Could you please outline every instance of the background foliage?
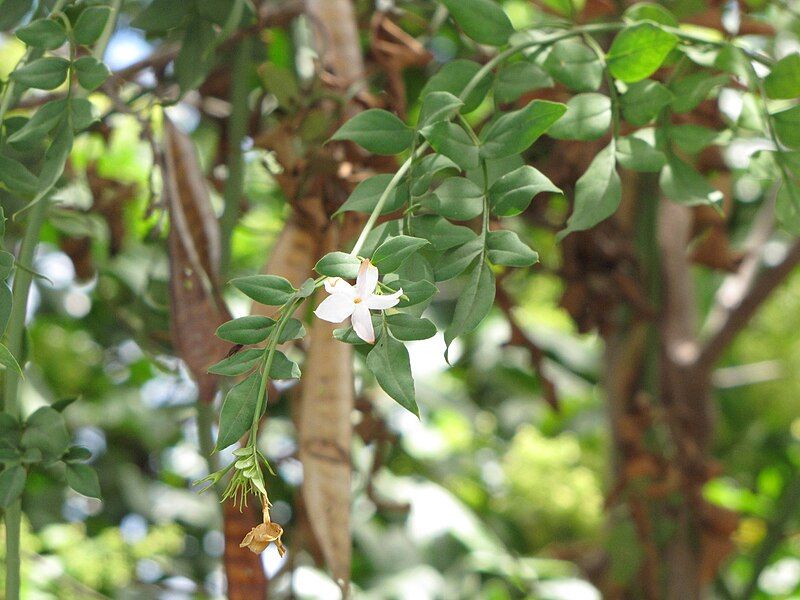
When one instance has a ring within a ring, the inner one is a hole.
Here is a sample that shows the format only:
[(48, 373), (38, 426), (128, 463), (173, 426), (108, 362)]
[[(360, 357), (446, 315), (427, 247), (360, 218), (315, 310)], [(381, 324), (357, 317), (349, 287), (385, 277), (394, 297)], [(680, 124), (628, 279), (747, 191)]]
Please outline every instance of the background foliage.
[[(648, 559), (634, 520), (613, 498), (618, 485), (617, 450), (609, 422), (606, 341), (619, 329), (627, 279), (612, 284), (592, 273), (615, 270), (600, 241), (620, 239), (631, 181), (656, 190), (684, 206), (719, 205), (694, 209), (690, 275), (702, 316), (712, 311), (718, 286), (747, 262), (756, 222), (773, 204), (781, 227), (770, 225), (756, 260), (767, 268), (781, 263), (797, 230), (797, 124), (799, 8), (792, 2), (638, 4), (632, 7), (592, 1), (353, 2), (368, 84), (360, 89), (320, 66), (335, 40), (314, 37), (325, 28), (302, 3), (194, 2), (0, 2), (0, 70), (5, 116), (0, 165), (0, 200), (6, 218), (3, 247), (19, 257), (13, 277), (33, 277), (23, 349), (28, 360), (19, 396), (22, 415), (76, 397), (55, 422), (40, 451), (64, 436), (47, 461), (28, 470), (23, 497), (23, 598), (223, 597), (226, 538), (218, 499), (192, 485), (220, 465), (208, 465), (208, 412), (197, 404), (209, 390), (196, 370), (223, 358), (231, 344), (201, 347), (191, 332), (214, 330), (218, 314), (175, 312), (176, 236), (167, 189), (174, 184), (178, 199), (203, 182), (220, 225), (218, 284), (225, 305), (234, 318), (249, 314), (249, 301), (225, 281), (262, 271), (269, 256), (271, 273), (309, 250), (278, 253), (281, 235), (301, 221), (325, 221), (339, 209), (337, 249), (348, 250), (364, 221), (347, 208), (370, 210), (400, 162), (327, 140), (354, 140), (377, 155), (408, 154), (414, 126), (432, 115), (422, 99), (443, 91), (456, 92), (510, 40), (514, 43), (581, 27), (596, 37), (572, 36), (543, 51), (516, 55), (464, 99), (464, 119), (433, 121), (425, 140), (472, 176), (470, 127), (486, 142), (500, 112), (566, 103), (566, 114), (541, 138), (513, 122), (499, 149), (485, 151), (489, 181), (529, 163), (553, 180), (530, 184), (542, 194), (505, 199), (484, 227), (512, 232), (540, 255), (535, 267), (527, 249), (487, 256), (499, 281), (497, 300), (480, 326), (454, 342), (444, 362), (446, 334), (407, 343), (421, 420), (386, 396), (363, 358), (355, 359), (356, 408), (352, 458), (353, 592), (366, 598), (596, 598), (633, 582)], [(705, 501), (739, 514), (714, 552), (725, 561), (707, 577), (708, 594), (740, 598), (790, 598), (800, 594), (800, 550), (796, 537), (800, 498), (795, 315), (800, 314), (800, 280), (793, 272), (725, 351), (712, 374), (715, 426), (708, 453), (714, 474), (700, 483)], [(287, 557), (270, 546), (262, 558), (274, 597), (335, 598), (340, 595), (301, 502), (296, 383), (281, 381), (270, 387), (269, 408), (257, 442), (277, 475), (266, 475), (274, 520), (286, 529)], [(481, 180), (441, 183), (441, 172), (413, 195), (423, 208), (481, 232)], [(456, 260), (453, 251), (437, 264), (440, 290), (425, 314), (444, 332), (452, 322), (465, 283), (439, 274)], [(28, 264), (19, 249), (36, 207), (43, 207), (41, 241)], [(214, 244), (184, 204), (203, 268), (213, 264)], [(370, 175), (382, 184), (359, 197), (358, 189)], [(575, 236), (612, 214), (622, 202), (621, 217)], [(307, 371), (300, 344), (286, 352)], [(89, 449), (92, 458), (69, 454), (71, 444)], [(324, 198), (322, 207), (303, 205), (305, 195)], [(0, 496), (15, 488), (7, 468)], [(9, 276), (13, 262), (1, 257), (0, 275)], [(652, 534), (658, 544), (671, 535), (666, 529)], [(730, 42), (767, 63), (748, 60)]]

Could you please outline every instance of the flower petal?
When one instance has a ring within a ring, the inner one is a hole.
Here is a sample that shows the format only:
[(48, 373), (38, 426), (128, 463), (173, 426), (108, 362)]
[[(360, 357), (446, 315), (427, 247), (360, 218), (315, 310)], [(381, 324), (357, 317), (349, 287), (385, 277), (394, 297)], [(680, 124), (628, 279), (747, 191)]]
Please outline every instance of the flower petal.
[(356, 297), (356, 290), (351, 284), (338, 277), (325, 279), (324, 284), (325, 290), (330, 294), (340, 294), (352, 299)]
[(345, 295), (336, 293), (331, 295), (322, 302), (314, 312), (316, 316), (323, 320), (334, 323), (338, 323), (344, 321), (348, 317), (352, 315), (356, 306), (351, 298), (346, 297)]
[(368, 259), (361, 262), (355, 287), (357, 295), (363, 299), (373, 293), (377, 285), (379, 274), (378, 270)]
[(355, 332), (359, 337), (370, 344), (374, 344), (375, 340), (375, 335), (370, 313), (368, 309), (363, 302), (355, 305), (355, 309), (352, 315), (352, 325)]
[(372, 295), (365, 299), (364, 302), (369, 309), (378, 310), (382, 310), (393, 307), (399, 303), (400, 297), (403, 293), (402, 287), (397, 292), (386, 295)]

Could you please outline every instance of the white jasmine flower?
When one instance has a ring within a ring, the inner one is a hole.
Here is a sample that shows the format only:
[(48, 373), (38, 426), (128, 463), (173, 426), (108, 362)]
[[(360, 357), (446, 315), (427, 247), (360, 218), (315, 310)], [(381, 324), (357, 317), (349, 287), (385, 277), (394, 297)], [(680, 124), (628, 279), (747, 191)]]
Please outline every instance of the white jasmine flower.
[(379, 275), (378, 269), (368, 260), (364, 260), (359, 269), (355, 286), (351, 285), (340, 278), (334, 278), (326, 279), (324, 283), (325, 289), (331, 295), (319, 305), (315, 311), (316, 316), (326, 321), (340, 323), (350, 316), (354, 331), (360, 338), (369, 343), (375, 343), (375, 334), (370, 315), (370, 310), (382, 310), (395, 306), (403, 292), (402, 288), (393, 294), (383, 295), (378, 295), (374, 293), (378, 283)]

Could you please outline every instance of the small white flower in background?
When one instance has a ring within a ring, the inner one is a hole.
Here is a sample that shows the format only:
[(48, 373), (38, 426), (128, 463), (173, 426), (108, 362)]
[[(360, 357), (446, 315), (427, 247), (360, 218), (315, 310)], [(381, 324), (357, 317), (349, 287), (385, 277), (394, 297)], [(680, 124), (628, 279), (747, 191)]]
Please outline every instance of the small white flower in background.
[(324, 283), (325, 289), (331, 295), (319, 305), (315, 311), (316, 316), (326, 321), (340, 323), (350, 316), (354, 331), (360, 338), (369, 343), (375, 343), (375, 334), (370, 315), (370, 310), (384, 310), (397, 305), (402, 294), (402, 288), (393, 294), (383, 295), (378, 295), (374, 293), (378, 283), (379, 275), (378, 269), (368, 260), (364, 260), (360, 266), (355, 286), (351, 285), (340, 278), (326, 279)]

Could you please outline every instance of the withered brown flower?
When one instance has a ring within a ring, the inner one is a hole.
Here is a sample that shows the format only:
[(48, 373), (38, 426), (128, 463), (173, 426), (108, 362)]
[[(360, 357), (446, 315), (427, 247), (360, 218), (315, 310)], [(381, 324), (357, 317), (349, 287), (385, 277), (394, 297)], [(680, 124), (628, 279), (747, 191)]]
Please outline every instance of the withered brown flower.
[(271, 521), (268, 510), (265, 506), (263, 522), (249, 531), (240, 544), (240, 547), (247, 547), (254, 553), (258, 554), (264, 551), (270, 544), (274, 542), (281, 557), (285, 554), (286, 550), (281, 540), (283, 530), (280, 525)]

